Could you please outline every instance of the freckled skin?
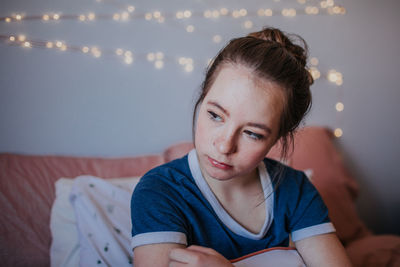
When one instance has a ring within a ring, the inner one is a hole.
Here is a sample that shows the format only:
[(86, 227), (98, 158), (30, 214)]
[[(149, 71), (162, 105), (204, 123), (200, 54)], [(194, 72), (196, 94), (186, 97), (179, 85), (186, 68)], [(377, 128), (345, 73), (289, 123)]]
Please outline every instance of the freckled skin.
[[(201, 169), (206, 180), (215, 179), (222, 181), (236, 178), (243, 181), (257, 176), (256, 168), (276, 141), (279, 125), (279, 121), (283, 106), (283, 96), (282, 89), (274, 83), (256, 78), (249, 69), (241, 66), (228, 65), (222, 68), (200, 107), (195, 132), (195, 144)], [(231, 168), (218, 168), (213, 160), (231, 166)], [(270, 131), (254, 126), (252, 124), (261, 124), (267, 126)], [(260, 139), (254, 139), (254, 134), (264, 136)], [(217, 103), (223, 110), (213, 104)]]

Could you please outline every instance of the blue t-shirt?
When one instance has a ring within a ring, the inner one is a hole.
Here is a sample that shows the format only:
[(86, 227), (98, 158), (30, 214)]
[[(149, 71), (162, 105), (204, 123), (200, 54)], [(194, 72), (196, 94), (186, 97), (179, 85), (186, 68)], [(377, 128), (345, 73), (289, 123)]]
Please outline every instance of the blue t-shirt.
[[(259, 233), (253, 233), (249, 231), (232, 218), (220, 204), (203, 177), (201, 173), (197, 158), (196, 151), (192, 150), (188, 155), (155, 168), (150, 171), (143, 176), (133, 192), (131, 203), (132, 233), (132, 248), (143, 245), (159, 243), (175, 243), (189, 245), (193, 244), (213, 248), (228, 259), (234, 259), (266, 248), (282, 246), (288, 246), (290, 233), (294, 242), (312, 236), (336, 231), (328, 218), (328, 212), (326, 207), (314, 186), (310, 182), (303, 172), (282, 165), (276, 161), (267, 158), (257, 167), (264, 193), (266, 213), (264, 224)], [(279, 171), (281, 175), (277, 188), (277, 180), (269, 177), (276, 177)]]

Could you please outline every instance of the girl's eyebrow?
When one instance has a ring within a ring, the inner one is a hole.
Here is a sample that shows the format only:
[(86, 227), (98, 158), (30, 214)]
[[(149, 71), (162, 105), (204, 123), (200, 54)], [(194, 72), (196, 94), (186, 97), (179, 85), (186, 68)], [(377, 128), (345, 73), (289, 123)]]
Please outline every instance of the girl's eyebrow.
[[(271, 128), (266, 125), (258, 123), (254, 123), (250, 122), (246, 124), (249, 126), (259, 128), (271, 134), (272, 132)], [(217, 102), (213, 101), (208, 101), (207, 104), (211, 105), (219, 109), (228, 116), (229, 116), (229, 112), (219, 104)]]
[(207, 104), (217, 107), (219, 109), (228, 116), (230, 115), (228, 111), (219, 104), (217, 102), (213, 101), (208, 101)]

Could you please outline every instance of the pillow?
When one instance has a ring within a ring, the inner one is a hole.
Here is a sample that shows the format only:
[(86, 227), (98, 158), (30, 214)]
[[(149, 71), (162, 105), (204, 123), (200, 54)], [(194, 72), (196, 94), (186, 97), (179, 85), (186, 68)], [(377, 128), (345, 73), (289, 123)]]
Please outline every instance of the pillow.
[(306, 266), (304, 262), (299, 254), (296, 249), (292, 248), (284, 247), (277, 247), (263, 250), (253, 253), (231, 261), (235, 267), (273, 267), (277, 266), (284, 267), (304, 267)]
[[(50, 227), (52, 237), (52, 241), (50, 249), (50, 256), (51, 266), (78, 266), (81, 249), (78, 236), (79, 236), (78, 232), (77, 221), (73, 207), (69, 200), (72, 187), (76, 179), (72, 178), (60, 178), (55, 184), (56, 197), (51, 210)], [(115, 178), (107, 179), (107, 183), (113, 186), (118, 186), (124, 188), (132, 193), (134, 187), (139, 180), (139, 177), (130, 177), (128, 178)], [(79, 176), (76, 178), (87, 179), (103, 179), (92, 176)]]

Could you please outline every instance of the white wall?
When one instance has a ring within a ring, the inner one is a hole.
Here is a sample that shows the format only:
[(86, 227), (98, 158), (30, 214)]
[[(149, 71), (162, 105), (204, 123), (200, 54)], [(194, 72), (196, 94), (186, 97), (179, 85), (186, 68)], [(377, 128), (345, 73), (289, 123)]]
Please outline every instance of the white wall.
[[(241, 27), (244, 19), (222, 18), (213, 21), (195, 17), (182, 21), (167, 18), (164, 24), (137, 19), (125, 23), (106, 20), (82, 23), (75, 20), (62, 20), (57, 22), (27, 21), (8, 23), (0, 21), (0, 35), (25, 34), (28, 39), (47, 40), (63, 40), (68, 44), (97, 46), (104, 49), (125, 48), (133, 51), (135, 59), (133, 65), (126, 65), (114, 56), (103, 56), (98, 59), (79, 53), (38, 48), (26, 49), (0, 41), (0, 151), (34, 154), (50, 154), (100, 156), (121, 156), (160, 152), (174, 142), (191, 139), (191, 111), (196, 93), (202, 81), (206, 60), (214, 56), (226, 41), (250, 31)], [(342, 126), (345, 134), (338, 141), (352, 170), (360, 184), (359, 211), (373, 230), (380, 233), (399, 233), (400, 217), (398, 208), (400, 204), (397, 160), (400, 159), (400, 128), (398, 119), (400, 94), (398, 82), (400, 56), (398, 52), (400, 18), (397, 13), (400, 5), (396, 0), (377, 1), (369, 0), (337, 1), (348, 9), (345, 16), (316, 15), (312, 16), (299, 15), (293, 18), (275, 16), (268, 18), (250, 17), (254, 24), (253, 31), (267, 25), (278, 27), (288, 32), (298, 33), (306, 39), (310, 47), (311, 56), (318, 56), (320, 71), (325, 72), (333, 67), (344, 74), (344, 83), (341, 89), (324, 79), (317, 80), (313, 86), (314, 102), (313, 110), (307, 120), (308, 125)], [(69, 0), (39, 0), (33, 1), (1, 0), (0, 17), (20, 12), (32, 15), (53, 11), (65, 14), (79, 14), (91, 12), (110, 14), (120, 11), (116, 3), (135, 4), (135, 14), (158, 10), (164, 13), (187, 9), (198, 11), (226, 7), (230, 10), (246, 7), (249, 11), (270, 7), (277, 9), (302, 6), (293, 0), (269, 1), (252, 0), (248, 1), (208, 0), (177, 1), (109, 1), (105, 2)], [(164, 68), (158, 71), (145, 59), (146, 53), (160, 51), (165, 53)], [(180, 56), (192, 57), (195, 62), (193, 73), (186, 73), (175, 60)], [(333, 108), (341, 91), (345, 109), (339, 117)], [(218, 33), (224, 38), (221, 44), (212, 43), (212, 37)], [(191, 35), (184, 30), (189, 23), (196, 27)]]

